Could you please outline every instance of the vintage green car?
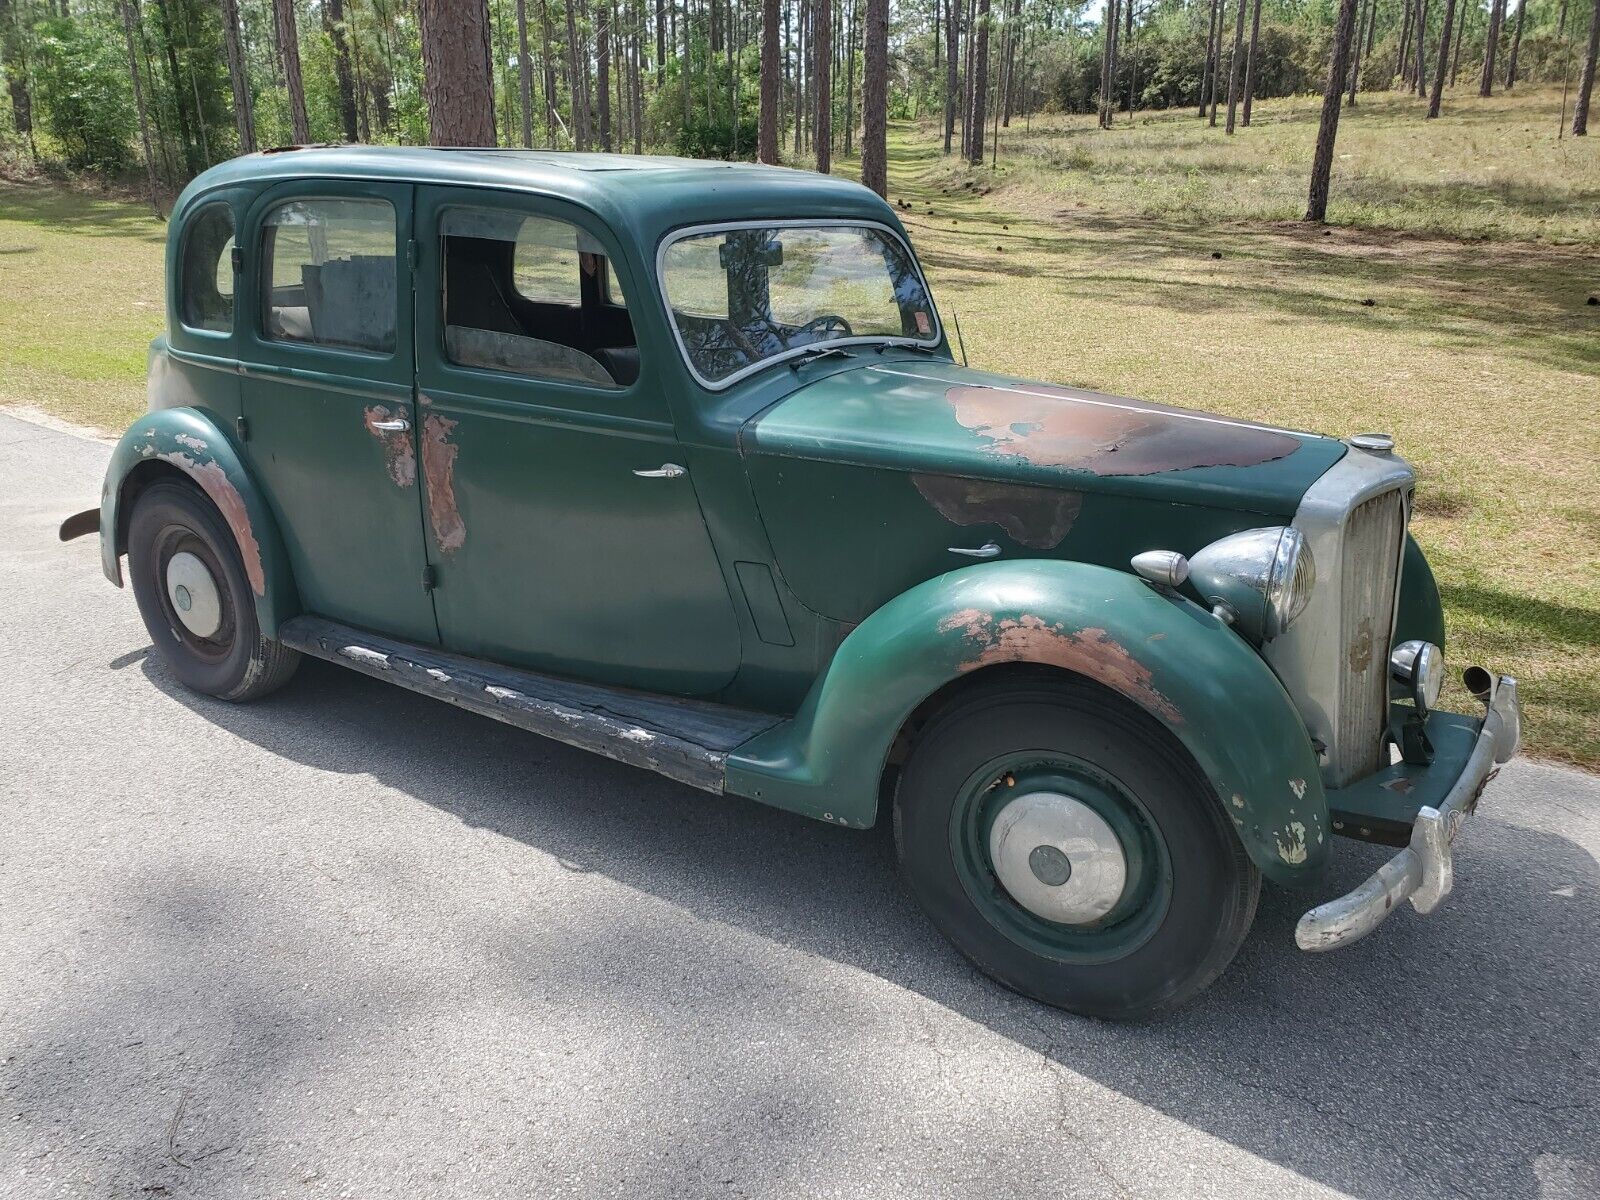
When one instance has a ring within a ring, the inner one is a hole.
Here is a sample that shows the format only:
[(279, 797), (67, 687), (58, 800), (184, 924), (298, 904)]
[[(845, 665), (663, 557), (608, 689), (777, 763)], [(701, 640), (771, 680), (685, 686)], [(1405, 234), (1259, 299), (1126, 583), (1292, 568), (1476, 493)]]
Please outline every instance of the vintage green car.
[(1296, 932), (1302, 948), (1322, 951), (1364, 936), (1406, 898), (1425, 914), (1449, 892), (1455, 830), (1521, 737), (1515, 681), (1473, 667), (1465, 682), (1486, 708), (1477, 719), (1437, 710), (1444, 632), (1438, 589), (1408, 529), (1415, 475), (1380, 434), (1344, 440), (991, 374), (958, 364), (910, 243), (892, 208), (859, 185), (799, 171), (654, 158), (511, 151), (345, 148), (255, 154), (205, 172), (176, 203), (167, 253), (168, 331), (149, 351), (149, 409), (115, 448), (99, 508), (67, 521), (62, 537), (99, 531), (105, 574), (120, 585), (123, 555), (148, 632), (173, 676), (201, 693), (243, 702), (282, 686), (306, 653), (715, 793), (740, 795), (858, 831), (891, 819), (906, 883), (932, 920), (973, 963), (1007, 986), (1055, 1006), (1110, 1017), (1141, 1017), (1179, 1005), (1227, 967), (1252, 922), (1261, 883), (1315, 884), (1335, 833), (1405, 847), (1358, 890), (1310, 910)]

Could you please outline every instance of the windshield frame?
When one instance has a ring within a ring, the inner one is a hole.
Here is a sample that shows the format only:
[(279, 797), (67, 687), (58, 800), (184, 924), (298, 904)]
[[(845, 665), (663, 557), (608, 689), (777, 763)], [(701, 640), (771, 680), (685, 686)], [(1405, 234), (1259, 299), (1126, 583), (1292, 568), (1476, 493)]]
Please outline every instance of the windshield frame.
[[(655, 287), (683, 362), (695, 380), (708, 391), (719, 392), (756, 373), (799, 357), (816, 354), (820, 349), (864, 345), (898, 345), (934, 349), (944, 341), (942, 321), (918, 257), (905, 236), (881, 221), (868, 217), (854, 218), (809, 218), (746, 219), (689, 226), (669, 232), (660, 241), (656, 255)], [(676, 320), (666, 287), (665, 256), (673, 245), (687, 238), (740, 230), (799, 228), (871, 228), (893, 239), (906, 253), (927, 298), (932, 318), (932, 331), (926, 338), (886, 335), (865, 335), (825, 340), (791, 348), (758, 360), (718, 380), (711, 380), (702, 375), (695, 363)]]

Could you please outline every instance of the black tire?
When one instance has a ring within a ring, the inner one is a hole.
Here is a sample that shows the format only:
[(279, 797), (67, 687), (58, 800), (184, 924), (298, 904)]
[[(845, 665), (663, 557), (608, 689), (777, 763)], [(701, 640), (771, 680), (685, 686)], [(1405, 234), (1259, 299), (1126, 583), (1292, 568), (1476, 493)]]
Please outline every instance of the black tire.
[[(922, 728), (894, 798), (896, 844), (901, 870), (913, 895), (936, 926), (975, 966), (1005, 986), (1047, 1004), (1086, 1015), (1124, 1020), (1149, 1018), (1179, 1006), (1217, 978), (1232, 960), (1254, 919), (1261, 877), (1245, 853), (1213, 791), (1174, 738), (1144, 711), (1088, 681), (1024, 678), (979, 688), (961, 697)], [(1028, 763), (1036, 759), (1054, 771), (1080, 772), (1086, 788), (1129, 807), (1129, 826), (1147, 847), (1129, 876), (1117, 909), (1086, 925), (1062, 926), (1025, 910), (1000, 883), (982, 836), (961, 831), (984, 828), (963, 814), (975, 804), (1005, 805), (995, 790), (1018, 779), (1004, 768), (994, 784), (975, 783), (996, 762)]]
[[(256, 618), (253, 598), (233, 535), (214, 506), (197, 488), (184, 483), (163, 481), (151, 485), (138, 496), (127, 528), (129, 573), (138, 607), (153, 644), (173, 673), (188, 688), (230, 701), (244, 702), (260, 698), (285, 685), (299, 664), (299, 653), (262, 635)], [(174, 553), (189, 552), (202, 561), (217, 584), (222, 623), (211, 637), (198, 637), (181, 623), (165, 584), (167, 565)]]

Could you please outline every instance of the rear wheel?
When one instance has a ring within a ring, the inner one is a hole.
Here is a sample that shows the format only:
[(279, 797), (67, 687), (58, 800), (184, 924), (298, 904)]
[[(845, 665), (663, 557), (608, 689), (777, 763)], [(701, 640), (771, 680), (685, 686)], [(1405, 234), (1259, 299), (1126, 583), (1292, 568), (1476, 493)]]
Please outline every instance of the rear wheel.
[(1039, 1001), (1089, 1015), (1122, 1019), (1148, 1017), (1177, 1006), (1212, 982), (1233, 958), (1254, 917), (1261, 882), (1209, 787), (1168, 732), (1141, 710), (1087, 681), (1041, 680), (984, 687), (948, 708), (923, 729), (904, 771), (896, 799), (897, 850), (908, 885), (930, 918), (963, 954), (998, 982)]
[(262, 635), (255, 614), (254, 603), (233, 535), (209, 500), (191, 485), (162, 481), (139, 494), (128, 527), (129, 570), (136, 601), (152, 641), (177, 678), (192, 689), (232, 701), (251, 701), (283, 686), (298, 665), (298, 653)]

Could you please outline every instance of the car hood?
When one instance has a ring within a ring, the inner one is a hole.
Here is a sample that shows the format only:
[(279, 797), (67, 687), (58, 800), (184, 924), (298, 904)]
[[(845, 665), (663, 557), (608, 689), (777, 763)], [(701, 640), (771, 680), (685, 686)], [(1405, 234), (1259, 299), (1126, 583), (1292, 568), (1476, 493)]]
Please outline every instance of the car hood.
[(912, 472), (1068, 488), (1077, 492), (1110, 492), (1290, 517), (1309, 486), (1347, 451), (1337, 439), (1089, 391), (986, 373), (945, 361), (880, 361), (842, 370), (804, 385), (750, 421), (740, 440), (745, 453), (846, 463)]

